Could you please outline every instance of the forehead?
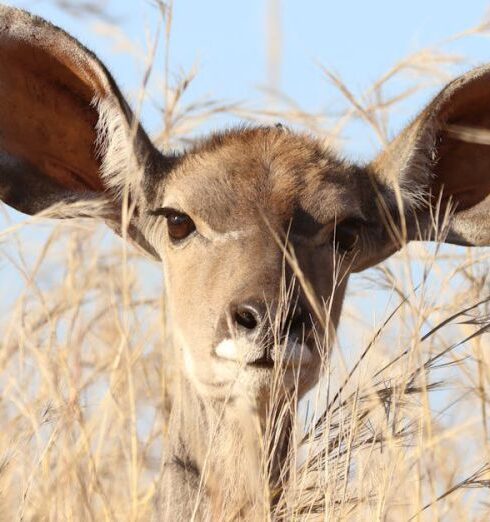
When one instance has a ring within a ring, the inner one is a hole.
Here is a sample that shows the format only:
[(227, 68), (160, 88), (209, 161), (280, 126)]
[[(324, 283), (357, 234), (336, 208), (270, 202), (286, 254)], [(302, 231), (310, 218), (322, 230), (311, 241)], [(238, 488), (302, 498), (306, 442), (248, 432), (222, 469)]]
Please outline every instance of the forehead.
[(274, 128), (257, 128), (232, 131), (214, 136), (202, 142), (184, 156), (167, 181), (163, 197), (165, 206), (176, 205), (191, 216), (204, 220), (213, 228), (220, 230), (266, 217), (274, 222), (288, 222), (296, 216), (311, 216), (315, 221), (326, 223), (343, 217), (357, 207), (356, 188), (356, 170), (340, 160), (313, 138)]

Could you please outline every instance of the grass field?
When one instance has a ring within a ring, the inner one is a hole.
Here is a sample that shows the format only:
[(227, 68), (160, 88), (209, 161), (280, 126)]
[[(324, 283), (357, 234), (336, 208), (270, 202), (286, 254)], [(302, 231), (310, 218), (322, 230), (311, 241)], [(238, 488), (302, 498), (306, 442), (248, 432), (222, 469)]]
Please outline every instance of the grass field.
[[(56, 223), (46, 219), (30, 219), (25, 224), (19, 215), (0, 205), (0, 520), (130, 520), (147, 521), (152, 511), (167, 426), (173, 365), (171, 333), (166, 327), (162, 270), (102, 227), (85, 220)], [(282, 508), (291, 520), (490, 520), (490, 345), (486, 334), (490, 319), (488, 272), (490, 251), (415, 243), (381, 265), (351, 278), (339, 335), (331, 356), (325, 359), (325, 378), (299, 409), (297, 468), (292, 474)], [(214, 100), (194, 104), (184, 98), (194, 72), (177, 79), (163, 73), (160, 92), (151, 93), (166, 105), (155, 141), (161, 146), (182, 147), (198, 133), (201, 126), (215, 117), (238, 117), (250, 122), (282, 122), (322, 136), (326, 144), (340, 145), (351, 125), (361, 125), (383, 145), (391, 137), (390, 114), (400, 104), (429, 85), (444, 83), (456, 58), (437, 46), (416, 52), (395, 64), (359, 98), (340, 78), (323, 66), (324, 77), (336, 87), (346, 103), (336, 118), (302, 112), (299, 104), (271, 90), (271, 104), (253, 111), (239, 103)], [(171, 33), (171, 5), (161, 3), (162, 29), (158, 44), (164, 46)], [(485, 22), (453, 38), (488, 35), (490, 23)], [(271, 83), (274, 77), (274, 61), (282, 50), (270, 46)], [(87, 1), (83, 15), (100, 16)]]

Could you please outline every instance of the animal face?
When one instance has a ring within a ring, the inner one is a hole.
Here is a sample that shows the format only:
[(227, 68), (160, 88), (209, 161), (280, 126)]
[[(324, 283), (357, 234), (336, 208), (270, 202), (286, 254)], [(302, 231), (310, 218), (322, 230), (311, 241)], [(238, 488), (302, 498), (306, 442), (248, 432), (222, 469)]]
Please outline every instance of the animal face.
[(115, 231), (124, 235), (164, 264), (170, 314), (175, 335), (182, 349), (184, 369), (202, 393), (220, 397), (232, 387), (236, 396), (257, 399), (268, 394), (273, 367), (283, 367), (286, 385), (298, 385), (300, 394), (317, 382), (322, 349), (327, 350), (337, 325), (349, 272), (365, 269), (381, 261), (412, 239), (434, 239), (434, 225), (443, 214), (446, 218), (437, 238), (458, 244), (483, 246), (490, 244), (488, 167), (490, 152), (486, 142), (468, 138), (490, 126), (490, 69), (482, 66), (449, 84), (427, 107), (373, 162), (360, 166), (341, 161), (313, 137), (274, 127), (243, 128), (211, 136), (183, 153), (167, 156), (158, 151), (140, 126), (104, 65), (78, 42), (59, 29), (21, 10), (0, 6), (0, 199), (30, 215), (57, 204), (70, 204), (69, 212), (57, 206), (59, 217), (92, 216), (95, 209)]
[[(199, 386), (211, 393), (229, 391), (231, 381), (239, 383), (237, 389), (246, 393), (260, 393), (269, 381), (275, 364), (283, 365), (291, 383), (296, 379), (304, 390), (316, 382), (320, 363), (319, 340), (326, 336), (325, 328), (334, 329), (338, 320), (348, 271), (355, 260), (354, 243), (358, 236), (353, 224), (363, 219), (361, 205), (351, 194), (357, 193), (349, 187), (362, 173), (336, 159), (311, 138), (274, 128), (233, 131), (207, 140), (177, 160), (164, 182), (151, 189), (144, 233), (163, 260), (172, 322), (182, 344), (187, 369)], [(310, 302), (298, 279), (298, 272), (315, 291), (315, 303)], [(340, 220), (350, 225), (341, 238)], [(295, 259), (296, 273), (288, 261), (288, 254)], [(326, 306), (331, 310), (327, 319)]]

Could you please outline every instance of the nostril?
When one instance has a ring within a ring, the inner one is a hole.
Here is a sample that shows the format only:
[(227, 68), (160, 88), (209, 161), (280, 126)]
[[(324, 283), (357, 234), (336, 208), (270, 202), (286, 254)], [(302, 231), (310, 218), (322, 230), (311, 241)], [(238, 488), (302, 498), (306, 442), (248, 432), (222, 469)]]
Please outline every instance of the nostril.
[(286, 322), (286, 326), (288, 330), (292, 331), (297, 332), (303, 329), (305, 322), (305, 315), (303, 310), (301, 306), (297, 305), (288, 315)]
[(256, 328), (258, 324), (258, 321), (253, 309), (249, 307), (238, 307), (235, 311), (234, 315), (234, 319), (237, 324), (248, 330), (252, 330)]

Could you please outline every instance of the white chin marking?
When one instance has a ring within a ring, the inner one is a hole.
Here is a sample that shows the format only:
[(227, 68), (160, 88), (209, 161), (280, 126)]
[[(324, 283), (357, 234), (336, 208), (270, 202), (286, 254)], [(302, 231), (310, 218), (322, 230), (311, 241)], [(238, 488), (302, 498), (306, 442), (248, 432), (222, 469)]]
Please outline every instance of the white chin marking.
[(236, 361), (240, 361), (239, 351), (237, 344), (234, 340), (230, 339), (225, 340), (220, 342), (217, 346), (215, 351), (218, 356), (225, 359)]
[[(225, 339), (216, 346), (215, 353), (220, 358), (244, 364), (251, 363), (261, 357), (263, 349), (257, 344), (238, 339)], [(307, 364), (311, 361), (312, 357), (310, 350), (306, 345), (291, 340), (285, 345), (278, 344), (271, 355), (273, 360), (285, 366), (297, 366)]]

